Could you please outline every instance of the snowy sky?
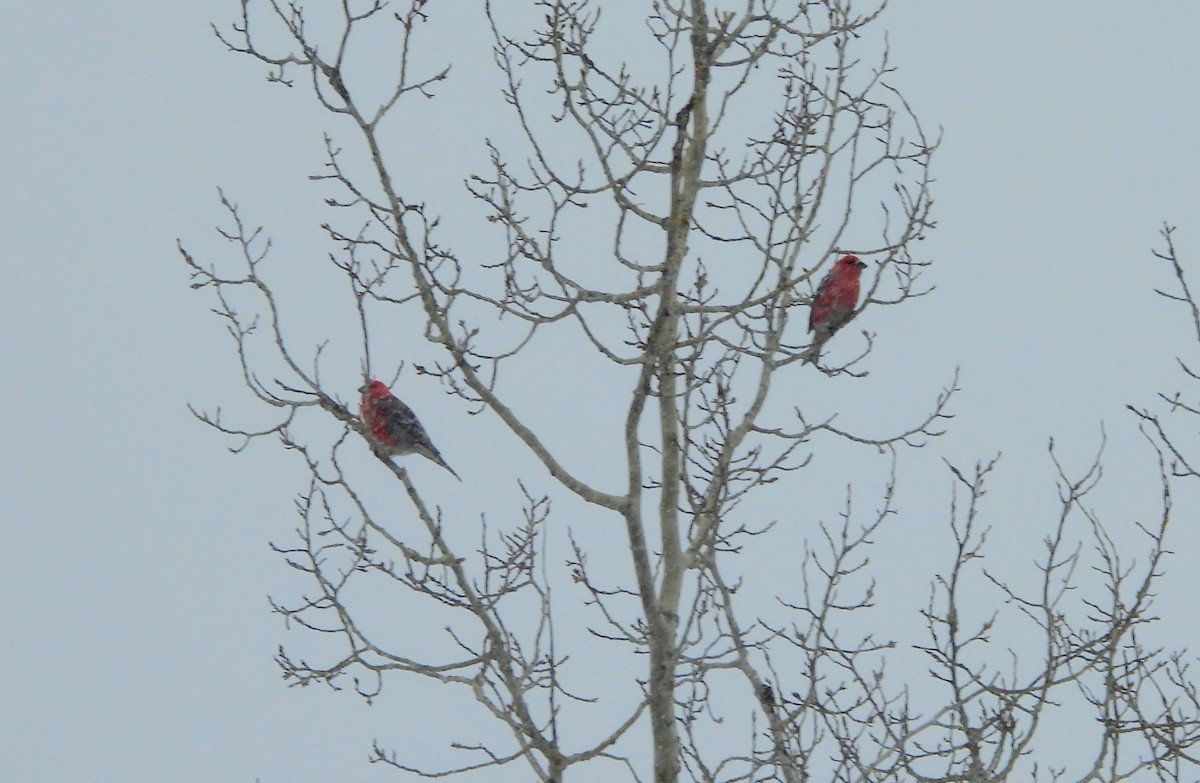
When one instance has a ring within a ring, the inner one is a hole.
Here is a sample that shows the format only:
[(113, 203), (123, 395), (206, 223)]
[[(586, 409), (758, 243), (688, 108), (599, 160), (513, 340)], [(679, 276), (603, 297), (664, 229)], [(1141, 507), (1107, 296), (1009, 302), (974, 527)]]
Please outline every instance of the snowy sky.
[[(266, 544), (289, 541), (291, 497), (303, 487), (293, 461), (268, 447), (231, 457), (219, 436), (192, 420), (185, 404), (249, 412), (226, 338), (205, 297), (191, 291), (174, 240), (213, 250), (219, 185), (291, 253), (318, 239), (323, 191), (306, 179), (322, 160), (321, 133), (340, 129), (312, 107), (308, 92), (268, 86), (256, 64), (223, 51), (208, 27), (234, 20), (235, 2), (170, 3), (130, 0), (120, 4), (11, 3), (0, 15), (0, 101), (3, 111), (0, 311), (6, 343), (4, 513), (0, 600), (0, 757), (11, 781), (256, 780), (397, 779), (365, 761), (372, 740), (407, 748), (440, 743), (441, 718), (413, 721), (402, 717), (423, 694), (400, 681), (376, 707), (326, 689), (284, 688), (272, 659), (277, 644), (304, 644), (269, 613), (266, 595), (293, 596), (300, 583)], [(1196, 4), (979, 3), (896, 0), (885, 16), (898, 85), (928, 128), (945, 132), (933, 163), (936, 229), (923, 244), (937, 292), (868, 324), (882, 336), (869, 387), (874, 408), (916, 413), (961, 366), (963, 388), (948, 435), (912, 458), (909, 498), (919, 515), (943, 513), (949, 485), (941, 457), (967, 465), (1004, 452), (988, 508), (1002, 556), (1027, 563), (1056, 511), (1046, 441), (1053, 435), (1070, 467), (1083, 467), (1108, 429), (1107, 478), (1096, 505), (1117, 527), (1154, 515), (1152, 458), (1124, 407), (1182, 387), (1174, 356), (1194, 356), (1184, 312), (1152, 294), (1171, 283), (1165, 266), (1150, 256), (1163, 220), (1179, 225), (1177, 241), (1185, 257), (1200, 265), (1200, 103), (1196, 98), (1200, 9)], [(516, 498), (512, 475), (493, 481), (497, 450), (478, 444), (503, 433), (493, 420), (431, 413), (446, 400), (431, 386), (410, 398), (453, 466), (488, 497)], [(415, 138), (426, 177), (465, 159), (440, 145), (448, 136), (482, 161), (482, 135), (470, 96), (495, 76), (462, 66), (447, 84), (438, 132)], [(1195, 571), (1181, 555), (1169, 563), (1158, 609), (1180, 645), (1200, 642), (1187, 598), (1198, 587)], [(1184, 493), (1173, 549), (1191, 552), (1199, 535), (1185, 523), (1198, 506)], [(918, 519), (897, 544), (923, 550), (938, 522)], [(545, 405), (550, 430), (569, 426), (580, 402)], [(449, 177), (431, 193), (461, 193), (461, 177)], [(453, 479), (413, 470), (445, 492)], [(484, 38), (438, 42), (448, 52)], [(483, 500), (458, 513), (477, 520)], [(928, 575), (900, 575), (922, 590)]]

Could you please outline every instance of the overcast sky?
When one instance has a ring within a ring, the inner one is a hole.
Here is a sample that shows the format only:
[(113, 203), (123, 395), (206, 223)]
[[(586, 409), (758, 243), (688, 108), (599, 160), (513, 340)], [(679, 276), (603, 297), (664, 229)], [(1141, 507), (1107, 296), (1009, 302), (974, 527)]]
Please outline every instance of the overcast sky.
[[(208, 27), (233, 21), (237, 2), (171, 3), (131, 0), (119, 4), (10, 2), (0, 14), (0, 103), (3, 107), (0, 316), (6, 337), (2, 549), (0, 553), (0, 763), (10, 781), (306, 781), (398, 779), (365, 761), (372, 740), (411, 748), (443, 742), (437, 723), (397, 719), (414, 704), (402, 682), (376, 707), (323, 688), (286, 689), (271, 658), (278, 644), (304, 642), (269, 613), (266, 595), (292, 596), (300, 584), (266, 544), (289, 541), (292, 497), (304, 487), (291, 459), (267, 447), (234, 458), (222, 439), (191, 419), (185, 404), (248, 411), (230, 346), (204, 295), (191, 291), (174, 240), (212, 249), (219, 185), (287, 248), (318, 238), (323, 192), (306, 180), (322, 159), (321, 133), (342, 130), (313, 107), (309, 92), (269, 86), (254, 63), (225, 52)], [(1056, 510), (1046, 442), (1053, 435), (1072, 467), (1083, 467), (1097, 446), (1102, 421), (1109, 435), (1108, 480), (1096, 503), (1116, 527), (1153, 516), (1153, 465), (1124, 404), (1152, 404), (1155, 392), (1182, 388), (1174, 356), (1196, 357), (1184, 312), (1152, 294), (1171, 283), (1165, 266), (1150, 256), (1163, 220), (1179, 225), (1178, 245), (1200, 274), (1200, 104), (1196, 97), (1200, 7), (1193, 3), (975, 3), (897, 0), (884, 16), (898, 85), (928, 128), (945, 132), (933, 165), (936, 228), (923, 243), (936, 293), (869, 323), (883, 336), (871, 380), (876, 407), (917, 411), (961, 366), (963, 388), (948, 435), (915, 459), (914, 507), (945, 508), (944, 457), (966, 464), (1005, 452), (989, 507), (1001, 553), (1041, 539)], [(487, 483), (498, 457), (485, 441), (501, 430), (483, 417), (432, 414), (446, 399), (429, 387), (414, 402), (450, 463), (472, 483), (513, 498), (512, 477)], [(469, 101), (496, 76), (457, 66), (437, 111), (454, 119), (415, 143), (430, 172), (462, 162), (447, 136), (482, 160), (481, 123)], [(1183, 555), (1170, 562), (1158, 609), (1179, 643), (1196, 645), (1194, 568)], [(1173, 549), (1192, 552), (1199, 536), (1186, 523), (1197, 507), (1185, 491)], [(487, 63), (487, 53), (454, 54), (483, 40), (467, 32), (438, 48), (471, 63)], [(546, 416), (566, 427), (578, 411), (548, 403)], [(461, 194), (461, 176), (429, 189)], [(921, 550), (925, 532), (903, 539)]]

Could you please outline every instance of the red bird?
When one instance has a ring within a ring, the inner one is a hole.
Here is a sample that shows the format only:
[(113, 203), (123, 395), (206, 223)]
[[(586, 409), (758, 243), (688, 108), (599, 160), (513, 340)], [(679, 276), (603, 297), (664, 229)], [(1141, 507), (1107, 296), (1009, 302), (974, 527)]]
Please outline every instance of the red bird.
[(861, 271), (867, 266), (858, 257), (848, 254), (839, 259), (820, 284), (813, 300), (809, 321), (809, 331), (814, 333), (813, 341), (807, 353), (806, 361), (815, 361), (825, 342), (852, 318), (859, 299)]
[(396, 456), (416, 453), (425, 457), (445, 468), (461, 481), (461, 477), (445, 462), (414, 413), (408, 406), (393, 395), (385, 384), (377, 380), (370, 380), (359, 389), (361, 395), (361, 417), (377, 446), (377, 450), (389, 456)]

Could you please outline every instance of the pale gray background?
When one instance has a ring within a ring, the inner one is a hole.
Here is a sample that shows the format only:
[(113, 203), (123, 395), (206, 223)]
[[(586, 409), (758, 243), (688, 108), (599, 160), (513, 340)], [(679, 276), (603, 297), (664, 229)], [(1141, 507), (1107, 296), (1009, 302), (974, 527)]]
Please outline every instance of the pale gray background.
[[(301, 487), (293, 463), (270, 448), (231, 458), (223, 441), (191, 419), (184, 403), (246, 410), (227, 342), (204, 297), (189, 290), (174, 238), (211, 250), (218, 184), (285, 245), (317, 238), (321, 192), (305, 180), (321, 159), (320, 133), (338, 127), (313, 109), (307, 93), (271, 88), (250, 61), (223, 52), (207, 25), (232, 21), (236, 2), (168, 3), (143, 1), (117, 4), (10, 2), (0, 14), (3, 207), (0, 213), (5, 378), (2, 553), (0, 576), (0, 776), (11, 781), (315, 781), (396, 778), (364, 763), (371, 738), (400, 747), (440, 742), (441, 737), (400, 733), (398, 715), (413, 706), (402, 683), (373, 709), (346, 694), (283, 688), (271, 659), (277, 643), (300, 641), (268, 613), (265, 594), (291, 596), (298, 582), (265, 545), (289, 540), (291, 498)], [(1000, 548), (1028, 561), (1056, 509), (1045, 442), (1054, 435), (1073, 466), (1086, 464), (1105, 421), (1110, 437), (1109, 481), (1096, 503), (1116, 527), (1153, 514), (1153, 471), (1124, 403), (1151, 403), (1154, 391), (1179, 388), (1174, 355), (1194, 356), (1184, 312), (1154, 297), (1152, 287), (1170, 285), (1165, 266), (1149, 257), (1163, 219), (1180, 225), (1179, 246), (1200, 267), (1200, 116), (1196, 96), (1200, 12), (1194, 4), (974, 3), (902, 0), (885, 14), (899, 85), (929, 128), (944, 127), (946, 140), (934, 163), (937, 228), (925, 244), (937, 293), (865, 324), (882, 335), (869, 389), (891, 387), (902, 411), (917, 412), (959, 364), (964, 388), (949, 435), (913, 460), (912, 508), (944, 509), (947, 490), (941, 455), (964, 463), (1006, 452), (989, 505)], [(456, 470), (486, 493), (516, 494), (512, 480), (488, 483), (495, 449), (471, 447), (500, 431), (481, 417), (434, 415), (445, 398), (423, 387), (413, 401)], [(1187, 523), (1195, 507), (1185, 495), (1160, 604), (1173, 643), (1194, 645), (1195, 533)], [(469, 146), (481, 122), (454, 122), (453, 101), (469, 100), (486, 51), (456, 70), (441, 108)], [(458, 175), (429, 187), (450, 197), (461, 192)], [(906, 571), (896, 577), (923, 592), (928, 575)], [(433, 132), (420, 156), (445, 162)], [(926, 544), (920, 532), (904, 539), (916, 553)], [(450, 49), (484, 40), (465, 33)]]

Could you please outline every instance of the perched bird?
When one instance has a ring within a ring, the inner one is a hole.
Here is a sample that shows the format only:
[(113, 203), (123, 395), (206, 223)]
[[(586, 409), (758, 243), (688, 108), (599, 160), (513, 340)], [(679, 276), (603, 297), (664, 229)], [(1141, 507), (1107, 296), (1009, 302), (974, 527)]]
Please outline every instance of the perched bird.
[(420, 454), (443, 467), (461, 481), (461, 477), (445, 462), (414, 413), (408, 406), (393, 395), (385, 384), (377, 380), (370, 380), (358, 390), (361, 394), (361, 418), (380, 451), (390, 456), (396, 456), (414, 453)]
[(809, 331), (814, 333), (813, 341), (805, 357), (805, 361), (815, 361), (826, 341), (851, 319), (859, 301), (861, 272), (867, 265), (857, 257), (849, 254), (839, 259), (820, 284), (814, 297), (809, 317)]

